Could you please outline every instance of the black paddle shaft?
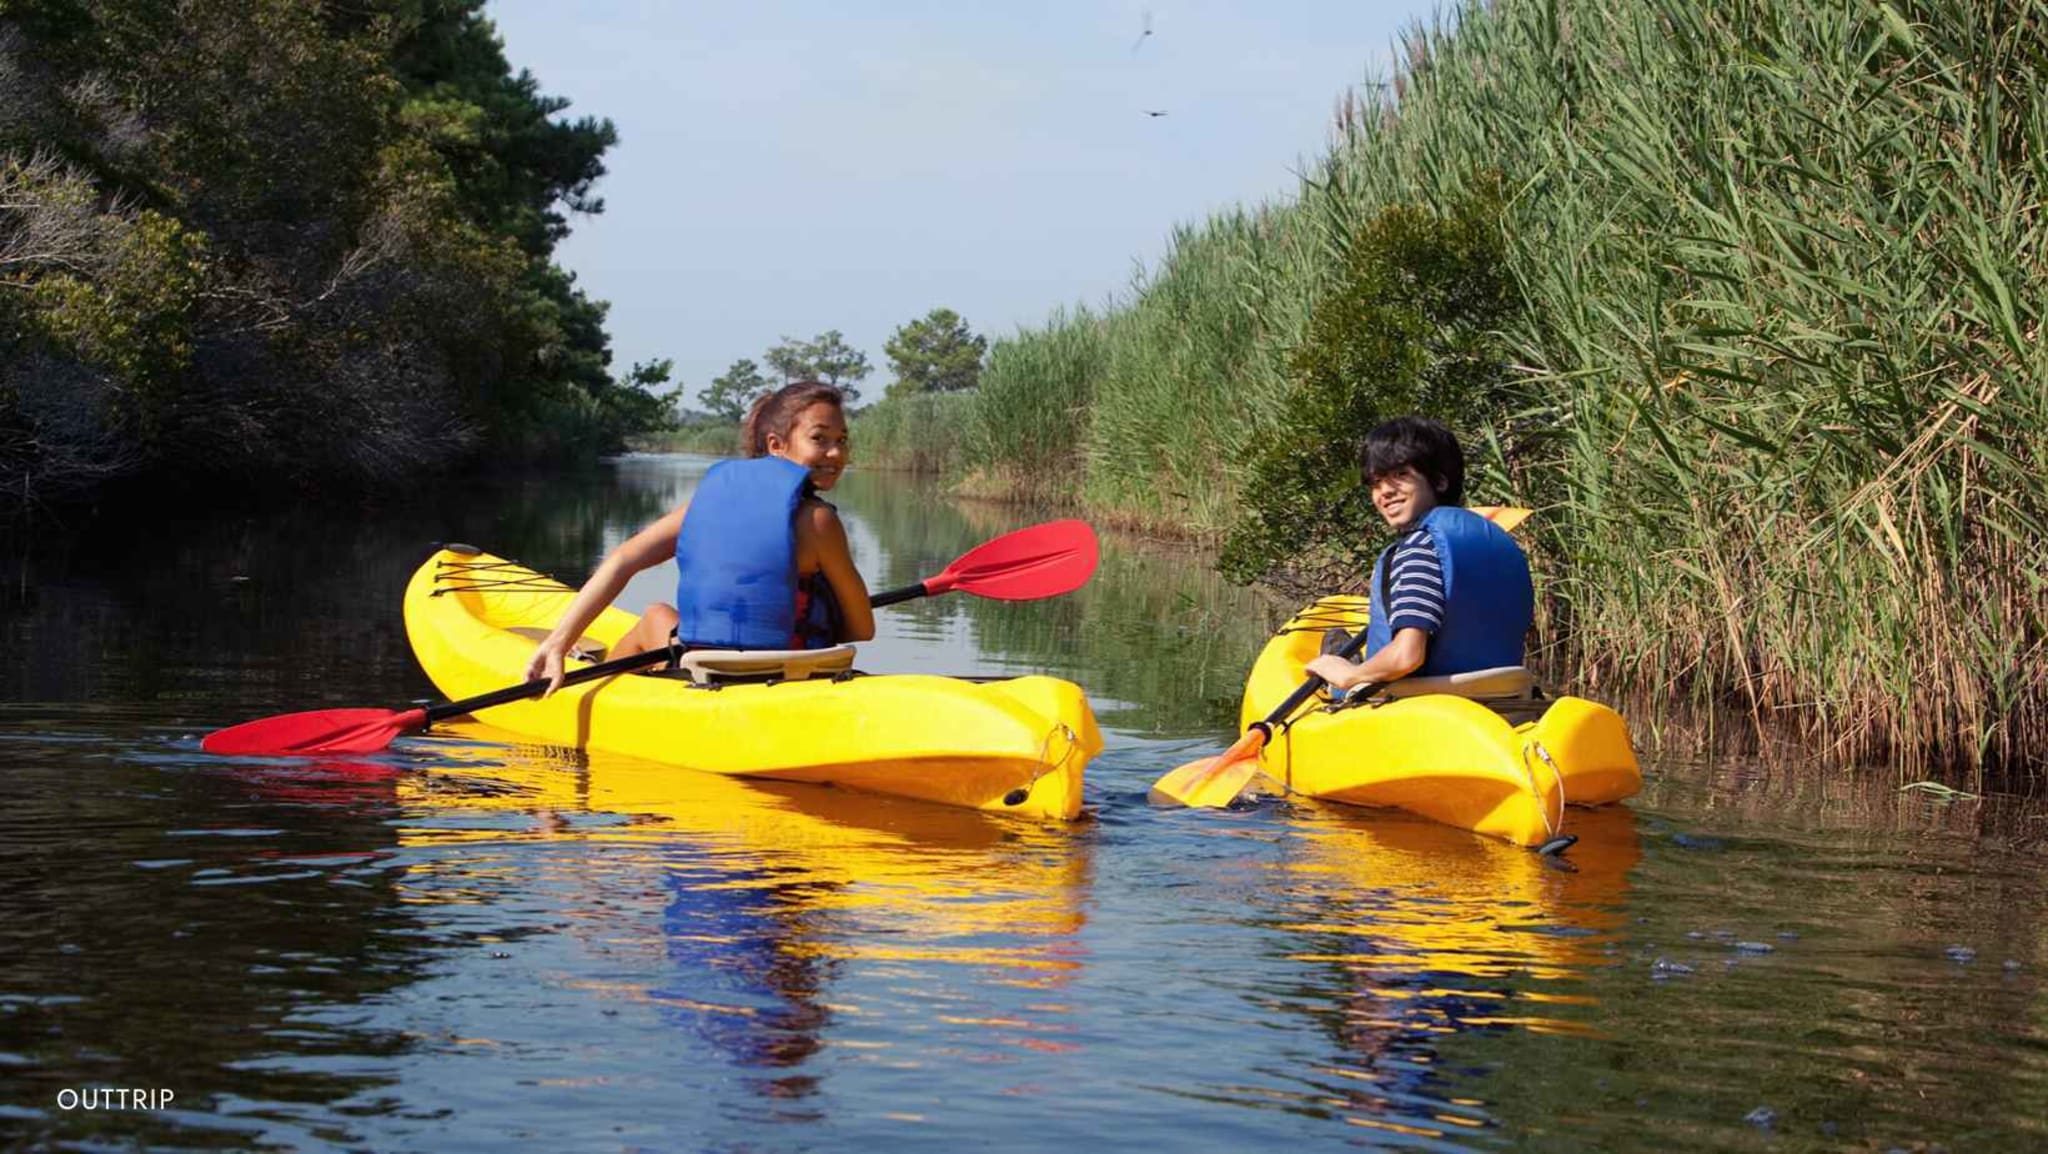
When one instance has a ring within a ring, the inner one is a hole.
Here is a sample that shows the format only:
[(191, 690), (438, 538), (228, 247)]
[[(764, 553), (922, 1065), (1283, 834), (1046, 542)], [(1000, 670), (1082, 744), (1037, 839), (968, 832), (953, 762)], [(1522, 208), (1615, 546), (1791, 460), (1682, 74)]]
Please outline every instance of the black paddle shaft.
[[(1272, 727), (1280, 724), (1328, 682), (1318, 675), (1312, 674), (1297, 689), (1263, 720), (1254, 724), (1253, 728), (1264, 730), (1270, 739)], [(1355, 656), (1367, 643), (1367, 629), (1361, 628), (1356, 635), (1341, 648), (1336, 655), (1348, 660)], [(1376, 684), (1365, 687), (1367, 692), (1377, 689)]]
[[(1269, 739), (1274, 735), (1274, 727), (1283, 722), (1306, 700), (1316, 696), (1314, 692), (1330, 684), (1312, 671), (1308, 680), (1292, 693), (1262, 721), (1251, 724), (1252, 730), (1264, 730)], [(1352, 660), (1366, 645), (1366, 631), (1362, 629), (1336, 653), (1342, 660)], [(1354, 693), (1378, 693), (1380, 683), (1358, 687)]]
[[(1313, 674), (1271, 714), (1253, 727), (1264, 731), (1270, 740), (1272, 727), (1280, 724), (1327, 682)], [(1370, 624), (1369, 619), (1336, 655), (1348, 660), (1353, 658), (1367, 642)], [(1392, 603), (1392, 565), (1389, 561), (1380, 567), (1379, 582), (1382, 604), (1389, 607)], [(1361, 690), (1369, 694), (1382, 687), (1378, 684), (1369, 684)]]
[(870, 600), (871, 607), (878, 608), (927, 596), (929, 592), (923, 582), (871, 595)]
[[(432, 722), (459, 716), (478, 710), (538, 695), (550, 684), (547, 678), (541, 678), (477, 696), (432, 706), (426, 709), (426, 720)], [(659, 663), (668, 659), (670, 654), (666, 646), (618, 658), (569, 673), (563, 679), (563, 687), (609, 677)]]
[[(547, 688), (548, 680), (541, 678), (474, 697), (427, 707), (426, 721), (434, 722), (537, 695)], [(569, 673), (563, 678), (563, 687), (606, 678), (656, 664), (669, 658), (670, 649), (662, 647), (610, 660)], [(921, 583), (880, 593), (870, 597), (871, 605), (878, 607), (927, 596), (926, 587)]]

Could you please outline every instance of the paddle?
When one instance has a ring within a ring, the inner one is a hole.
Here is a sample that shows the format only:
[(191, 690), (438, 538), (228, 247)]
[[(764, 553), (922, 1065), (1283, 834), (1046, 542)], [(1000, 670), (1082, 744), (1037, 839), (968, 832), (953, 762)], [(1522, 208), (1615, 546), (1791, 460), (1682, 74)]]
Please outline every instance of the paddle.
[[(1010, 532), (966, 552), (937, 574), (918, 583), (873, 595), (870, 604), (879, 607), (954, 591), (1010, 602), (1060, 596), (1085, 584), (1098, 565), (1098, 544), (1092, 529), (1082, 520), (1061, 520)], [(545, 677), (462, 700), (401, 711), (363, 708), (308, 711), (254, 720), (214, 732), (201, 741), (204, 752), (226, 755), (314, 755), (373, 752), (384, 748), (397, 736), (439, 721), (540, 694), (549, 683)], [(668, 660), (668, 649), (658, 649), (614, 659), (569, 673), (563, 680), (564, 687), (606, 678)]]
[[(1313, 673), (1266, 718), (1254, 724), (1223, 754), (1186, 763), (1157, 779), (1148, 792), (1152, 800), (1196, 807), (1220, 808), (1229, 805), (1251, 782), (1259, 770), (1259, 755), (1271, 737), (1273, 728), (1280, 725), (1327, 683)], [(1476, 507), (1471, 510), (1510, 531), (1530, 515), (1531, 510), (1515, 507)], [(1362, 628), (1337, 654), (1349, 660), (1366, 644), (1367, 631)], [(1354, 691), (1368, 696), (1381, 687), (1369, 684)]]

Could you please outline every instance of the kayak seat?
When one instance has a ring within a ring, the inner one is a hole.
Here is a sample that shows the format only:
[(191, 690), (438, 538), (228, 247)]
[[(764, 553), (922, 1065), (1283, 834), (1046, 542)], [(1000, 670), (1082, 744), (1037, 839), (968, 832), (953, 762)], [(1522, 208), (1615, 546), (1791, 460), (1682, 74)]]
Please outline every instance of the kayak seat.
[[(591, 637), (583, 636), (571, 648), (569, 657), (593, 663), (603, 660), (607, 651), (607, 646)], [(538, 643), (549, 636), (550, 630), (525, 626), (507, 627), (506, 631)]]
[(1407, 677), (1380, 687), (1380, 695), (1389, 698), (1404, 698), (1435, 694), (1458, 696), (1480, 701), (1527, 698), (1533, 695), (1536, 685), (1535, 677), (1525, 666), (1491, 668), (1435, 677)]
[(834, 676), (850, 670), (856, 653), (856, 646), (844, 644), (821, 649), (787, 650), (730, 650), (708, 649), (687, 650), (681, 655), (679, 667), (693, 682), (704, 684), (731, 681), (802, 680), (817, 676)]

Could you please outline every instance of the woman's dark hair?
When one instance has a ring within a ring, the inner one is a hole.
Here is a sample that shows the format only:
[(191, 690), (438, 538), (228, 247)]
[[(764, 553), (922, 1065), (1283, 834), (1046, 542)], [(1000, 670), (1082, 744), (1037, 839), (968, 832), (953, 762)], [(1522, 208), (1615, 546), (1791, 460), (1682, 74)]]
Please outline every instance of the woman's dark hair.
[(804, 410), (815, 404), (827, 403), (844, 410), (845, 395), (834, 386), (814, 380), (800, 380), (786, 385), (755, 400), (744, 420), (742, 431), (742, 443), (747, 457), (768, 456), (768, 438), (771, 433), (786, 440), (792, 435), (797, 419)]
[(1442, 504), (1463, 505), (1464, 466), (1463, 455), (1455, 437), (1446, 426), (1432, 419), (1412, 416), (1392, 419), (1375, 427), (1367, 436), (1360, 454), (1361, 477), (1369, 487), (1375, 479), (1411, 465), (1434, 485), (1441, 483), (1437, 501)]

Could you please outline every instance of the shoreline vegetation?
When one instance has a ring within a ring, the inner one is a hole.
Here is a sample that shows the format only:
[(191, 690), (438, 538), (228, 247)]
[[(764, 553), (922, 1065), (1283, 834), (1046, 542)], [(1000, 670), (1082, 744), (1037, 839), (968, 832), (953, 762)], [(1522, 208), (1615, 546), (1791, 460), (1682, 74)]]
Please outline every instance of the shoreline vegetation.
[[(1358, 491), (1351, 447), (1380, 418), (1422, 411), (1456, 428), (1471, 457), (1470, 500), (1537, 508), (1522, 536), (1539, 573), (1542, 660), (1590, 695), (1740, 709), (1759, 736), (1791, 734), (1833, 763), (1891, 762), (1903, 773), (2039, 771), (2048, 760), (2048, 349), (2040, 339), (2048, 282), (2048, 5), (2033, 2), (1747, 0), (1728, 7), (1664, 0), (1472, 0), (1406, 35), (1395, 74), (1340, 99), (1328, 151), (1308, 164), (1297, 197), (1176, 227), (1164, 257), (1116, 301), (1069, 308), (986, 348), (949, 309), (903, 326), (888, 347), (901, 385), (854, 416), (864, 461), (939, 476), (962, 496), (1067, 505), (1107, 524), (1212, 545), (1226, 575), (1291, 597), (1357, 585), (1379, 531)], [(385, 489), (425, 473), (524, 459), (583, 461), (626, 447), (734, 452), (733, 416), (767, 379), (747, 360), (711, 384), (722, 406), (708, 419), (660, 395), (668, 362), (613, 373), (604, 313), (551, 258), (572, 213), (602, 210), (593, 190), (617, 135), (509, 65), (481, 4), (310, 6), (287, 0), (17, 0), (0, 13), (0, 522), (123, 487)], [(855, 383), (869, 368), (834, 330), (763, 353), (771, 370)]]
[(1525, 533), (1541, 574), (1545, 651), (1585, 692), (1692, 700), (1742, 710), (1760, 735), (1792, 732), (1826, 761), (1893, 763), (1901, 772), (2037, 770), (2048, 762), (2048, 458), (2048, 353), (2041, 341), (2048, 189), (2048, 6), (1935, 1), (1841, 5), (1761, 0), (1721, 9), (1673, 0), (1598, 0), (1565, 8), (1532, 0), (1498, 0), (1411, 32), (1392, 83), (1342, 100), (1330, 152), (1309, 168), (1296, 201), (1225, 213), (1175, 231), (1167, 256), (1120, 302), (1065, 312), (993, 345), (978, 390), (965, 396), (892, 398), (861, 412), (854, 426), (866, 460), (947, 475), (961, 493), (1063, 502), (1102, 519), (1218, 543), (1232, 575), (1291, 589), (1330, 588), (1357, 573), (1367, 529), (1348, 446), (1382, 415), (1419, 410), (1448, 420), (1476, 460), (1472, 499), (1538, 508)]
[(617, 136), (609, 120), (559, 118), (568, 104), (510, 65), (479, 0), (437, 4), (310, 5), (290, 0), (18, 0), (0, 8), (0, 521), (90, 500), (117, 487), (167, 482), (190, 488), (389, 489), (417, 476), (484, 463), (546, 458), (589, 460), (673, 419), (668, 362), (648, 362), (614, 378), (604, 313), (551, 258), (572, 214), (603, 210), (593, 190)]

